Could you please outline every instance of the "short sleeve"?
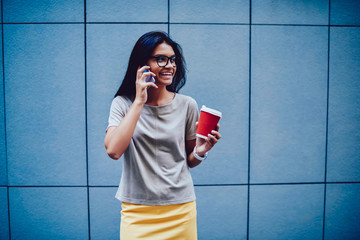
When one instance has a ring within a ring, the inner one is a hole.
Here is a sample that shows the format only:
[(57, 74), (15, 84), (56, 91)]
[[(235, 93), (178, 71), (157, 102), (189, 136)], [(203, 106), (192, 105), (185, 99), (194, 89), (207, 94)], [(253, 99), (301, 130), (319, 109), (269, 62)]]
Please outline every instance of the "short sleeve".
[(128, 109), (127, 103), (122, 98), (122, 97), (117, 96), (119, 97), (114, 98), (111, 105), (110, 110), (110, 112), (108, 120), (108, 124), (107, 129), (112, 126), (118, 126), (121, 121), (124, 117)]
[(190, 100), (189, 101), (187, 113), (186, 130), (186, 140), (192, 140), (196, 138), (196, 122), (198, 121), (199, 117), (198, 105), (194, 99), (189, 97)]

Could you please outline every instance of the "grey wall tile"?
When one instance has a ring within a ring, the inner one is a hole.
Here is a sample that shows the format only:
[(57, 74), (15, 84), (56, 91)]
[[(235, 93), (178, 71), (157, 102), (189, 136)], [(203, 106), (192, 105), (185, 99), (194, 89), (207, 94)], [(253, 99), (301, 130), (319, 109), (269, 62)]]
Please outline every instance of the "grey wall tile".
[(327, 86), (327, 27), (316, 27), (262, 26), (257, 26), (252, 28), (252, 82), (251, 97), (252, 101), (251, 108), (251, 182), (301, 182), (324, 181), (325, 153)]
[(356, 0), (331, 0), (331, 10), (330, 17), (331, 15), (330, 23), (333, 25), (360, 25), (360, 1)]
[(0, 187), (0, 239), (7, 240), (5, 239), (9, 239), (9, 229), (8, 210), (8, 205), (7, 188), (5, 187)]
[(324, 200), (324, 186), (320, 184), (312, 184), (310, 185), (275, 185), (251, 186), (250, 193), (250, 205), (249, 228), (249, 239), (312, 239), (322, 239)]
[(170, 22), (173, 23), (249, 23), (249, 0), (237, 0), (233, 1), (219, 0), (199, 0), (195, 1), (189, 0), (170, 0)]
[(90, 22), (168, 22), (168, 0), (154, 0), (150, 1), (142, 0), (129, 1), (125, 0), (111, 0), (107, 1), (97, 0), (86, 0), (87, 10), (87, 21)]
[(325, 234), (325, 239), (327, 240), (344, 239), (355, 240), (359, 238), (360, 234), (359, 224), (360, 220), (360, 209), (359, 205), (360, 199), (360, 184), (328, 184), (326, 194), (326, 211)]
[(84, 37), (83, 26), (77, 25), (5, 25), (4, 29), (5, 53), (5, 89), (6, 101), (8, 168), (9, 185), (77, 185), (86, 184), (85, 96), (84, 59)]
[(359, 78), (360, 74), (360, 29), (356, 28), (331, 28), (330, 55), (329, 109), (328, 142), (328, 160), (327, 169), (328, 173), (327, 178), (328, 181), (360, 181), (360, 86)]
[(9, 189), (11, 229), (11, 239), (88, 239), (88, 227), (87, 192), (87, 188), (73, 187), (64, 188), (60, 187), (41, 187), (37, 188), (29, 187), (17, 187)]
[(224, 239), (231, 240), (246, 239), (247, 215), (247, 186), (197, 186), (195, 189), (197, 198), (198, 236), (199, 239), (215, 240), (216, 239)]
[(84, 22), (84, 0), (64, 0), (60, 1), (54, 0), (34, 0), (30, 1), (14, 0), (3, 0), (3, 7), (4, 17), (3, 19), (5, 23), (12, 23), (45, 22)]
[(91, 235), (91, 239), (97, 239), (101, 240), (106, 239), (119, 239), (120, 229), (120, 223), (121, 213), (120, 215), (121, 207), (121, 202), (115, 198), (115, 194), (118, 188), (110, 187), (103, 188), (95, 187), (89, 189), (90, 207), (90, 217)]
[[(6, 127), (5, 120), (5, 109), (4, 94), (3, 67), (3, 60), (1, 56), (0, 63), (0, 114), (0, 185), (7, 185), (7, 165), (6, 160), (7, 162), (6, 155), (6, 136), (5, 125)], [(2, 46), (2, 39), (0, 39), (0, 46)], [(2, 34), (2, 30), (0, 30), (0, 34)]]
[(257, 24), (301, 24), (324, 25), (328, 25), (329, 13), (329, 0), (318, 0), (316, 1), (308, 0), (254, 0), (252, 2), (252, 23)]

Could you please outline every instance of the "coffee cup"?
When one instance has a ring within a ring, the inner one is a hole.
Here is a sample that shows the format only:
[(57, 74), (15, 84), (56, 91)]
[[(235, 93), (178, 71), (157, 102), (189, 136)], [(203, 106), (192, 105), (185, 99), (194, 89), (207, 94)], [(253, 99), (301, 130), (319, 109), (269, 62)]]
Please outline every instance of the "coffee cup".
[(214, 109), (209, 108), (204, 105), (203, 105), (200, 112), (200, 115), (197, 128), (196, 136), (199, 137), (206, 139), (208, 136), (208, 134), (211, 134), (211, 131), (216, 129), (216, 126), (222, 116), (221, 112)]

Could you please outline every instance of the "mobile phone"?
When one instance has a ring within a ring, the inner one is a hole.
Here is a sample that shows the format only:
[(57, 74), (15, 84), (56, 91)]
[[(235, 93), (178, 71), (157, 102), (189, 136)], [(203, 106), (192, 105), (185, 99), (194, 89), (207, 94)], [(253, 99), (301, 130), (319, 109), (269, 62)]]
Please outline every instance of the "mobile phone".
[[(151, 76), (147, 76), (145, 81), (147, 82), (151, 82), (155, 83), (155, 81), (154, 77), (150, 75)], [(149, 72), (149, 70), (147, 69), (142, 73)], [(146, 64), (145, 66), (147, 66)]]

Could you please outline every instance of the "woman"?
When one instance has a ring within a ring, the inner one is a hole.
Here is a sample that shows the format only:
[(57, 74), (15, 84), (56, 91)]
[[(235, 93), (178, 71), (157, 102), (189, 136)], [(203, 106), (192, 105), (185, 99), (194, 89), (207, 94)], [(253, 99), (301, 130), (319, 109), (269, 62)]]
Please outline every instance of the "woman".
[[(121, 240), (134, 239), (197, 239), (196, 214), (196, 208), (194, 188), (189, 168), (197, 166), (206, 157), (207, 153), (220, 139), (219, 126), (206, 139), (196, 138), (196, 129), (198, 117), (198, 106), (194, 99), (177, 93), (185, 83), (185, 62), (182, 55), (181, 47), (163, 32), (149, 32), (140, 37), (135, 45), (130, 57), (127, 71), (123, 81), (114, 98), (111, 106), (108, 126), (104, 142), (108, 155), (117, 161), (124, 153), (124, 158), (121, 181), (116, 196), (122, 203), (120, 236)], [(152, 76), (155, 82), (146, 80)]]

